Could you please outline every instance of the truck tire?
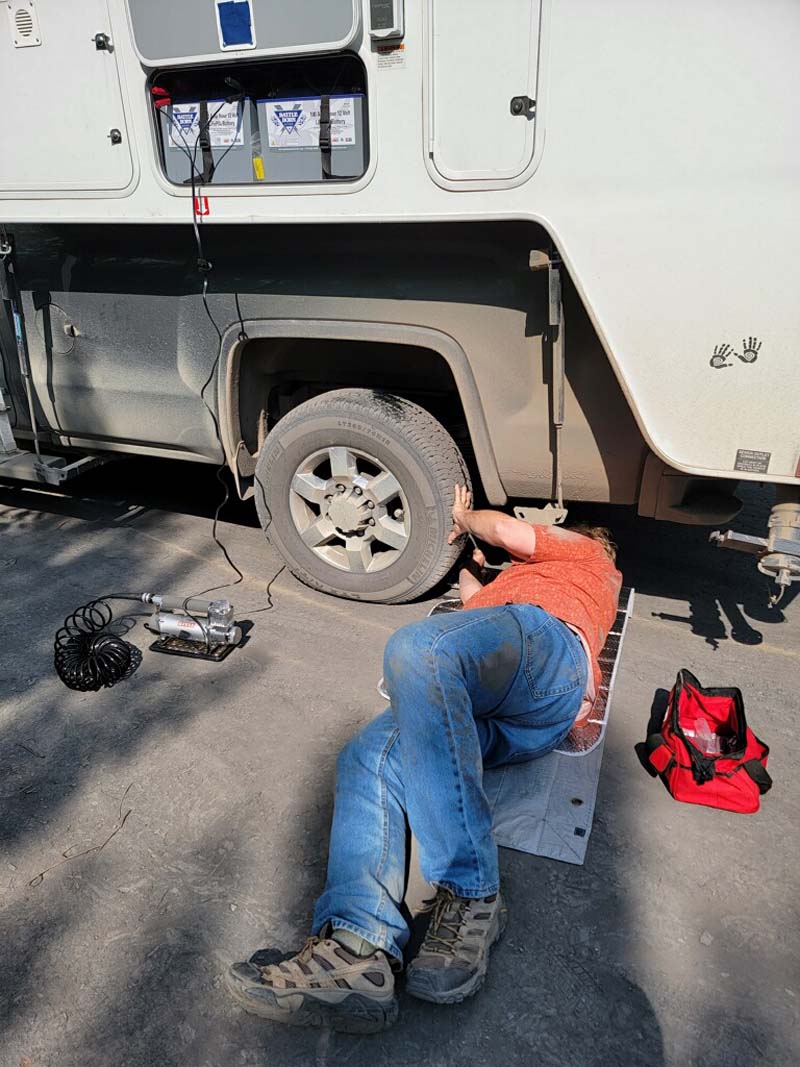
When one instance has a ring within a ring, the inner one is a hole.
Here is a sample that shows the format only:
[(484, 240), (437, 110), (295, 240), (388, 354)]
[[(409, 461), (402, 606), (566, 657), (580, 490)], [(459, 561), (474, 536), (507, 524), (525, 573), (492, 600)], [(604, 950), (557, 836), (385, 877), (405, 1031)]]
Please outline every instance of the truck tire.
[(259, 519), (270, 541), (292, 571), (304, 584), (339, 597), (375, 602), (398, 603), (417, 598), (441, 580), (458, 559), (460, 545), (447, 545), (454, 485), (458, 482), (470, 485), (469, 473), (457, 445), (441, 424), (422, 408), (401, 397), (368, 389), (343, 389), (327, 392), (300, 405), (283, 418), (267, 436), (255, 467), (255, 495)]

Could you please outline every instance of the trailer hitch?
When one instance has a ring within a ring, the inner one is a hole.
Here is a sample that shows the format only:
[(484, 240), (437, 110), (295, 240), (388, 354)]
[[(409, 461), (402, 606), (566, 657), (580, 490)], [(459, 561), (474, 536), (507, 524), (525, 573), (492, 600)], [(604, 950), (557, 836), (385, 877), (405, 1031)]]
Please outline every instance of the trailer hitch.
[(730, 531), (713, 531), (708, 539), (718, 547), (732, 549), (758, 556), (758, 570), (773, 579), (778, 588), (769, 601), (771, 608), (779, 603), (788, 587), (795, 581), (800, 581), (800, 502), (780, 502), (773, 507), (768, 522), (768, 536), (764, 538)]

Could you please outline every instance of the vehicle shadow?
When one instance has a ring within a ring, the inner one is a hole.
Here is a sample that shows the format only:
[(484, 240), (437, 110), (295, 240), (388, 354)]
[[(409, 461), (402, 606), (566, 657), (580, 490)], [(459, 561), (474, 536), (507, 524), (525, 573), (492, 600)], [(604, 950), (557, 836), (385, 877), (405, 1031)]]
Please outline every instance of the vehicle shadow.
[[(800, 590), (798, 584), (790, 587), (776, 606), (770, 607), (769, 600), (776, 588), (769, 578), (758, 571), (754, 557), (710, 545), (708, 528), (659, 522), (637, 516), (633, 509), (578, 504), (571, 507), (569, 522), (597, 522), (609, 527), (619, 549), (618, 561), (625, 574), (625, 581), (643, 595), (665, 601), (686, 604), (689, 611), (651, 610), (649, 617), (686, 627), (714, 650), (727, 640), (740, 644), (759, 645), (764, 639), (765, 629), (783, 624)], [(764, 536), (772, 500), (770, 488), (754, 484), (740, 486), (739, 494), (745, 505), (741, 514), (728, 526), (749, 534)]]

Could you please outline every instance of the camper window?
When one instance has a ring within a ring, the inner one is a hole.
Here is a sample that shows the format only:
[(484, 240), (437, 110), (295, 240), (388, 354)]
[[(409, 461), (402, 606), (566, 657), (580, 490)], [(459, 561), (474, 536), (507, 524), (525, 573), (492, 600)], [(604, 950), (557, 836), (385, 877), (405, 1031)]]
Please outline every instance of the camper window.
[(177, 185), (212, 185), (287, 184), (354, 180), (364, 175), (369, 159), (366, 77), (364, 67), (357, 57), (348, 53), (330, 57), (198, 67), (157, 72), (150, 83), (160, 162), (169, 181)]

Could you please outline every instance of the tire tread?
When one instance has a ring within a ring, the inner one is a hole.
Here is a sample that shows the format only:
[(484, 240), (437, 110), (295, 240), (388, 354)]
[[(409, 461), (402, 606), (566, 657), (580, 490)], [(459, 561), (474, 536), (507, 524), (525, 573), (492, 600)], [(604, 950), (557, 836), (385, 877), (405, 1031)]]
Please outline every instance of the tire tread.
[[(465, 462), (452, 436), (427, 410), (402, 397), (366, 388), (347, 388), (324, 393), (304, 403), (286, 415), (277, 425), (286, 430), (321, 415), (339, 414), (378, 420), (395, 433), (401, 431), (409, 445), (415, 449), (443, 490), (453, 486), (458, 482), (471, 487), (471, 479)], [(385, 598), (384, 603), (400, 603), (412, 600), (436, 585), (453, 568), (463, 548), (455, 543), (443, 550), (435, 566), (415, 586), (398, 596)], [(320, 591), (355, 600), (359, 598), (328, 585), (306, 571), (287, 561), (288, 568), (307, 585)], [(268, 524), (265, 531), (269, 539)]]

